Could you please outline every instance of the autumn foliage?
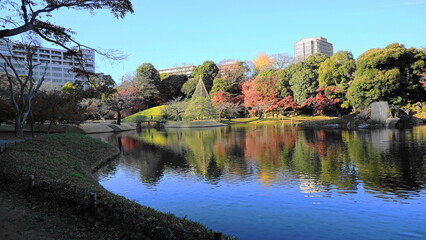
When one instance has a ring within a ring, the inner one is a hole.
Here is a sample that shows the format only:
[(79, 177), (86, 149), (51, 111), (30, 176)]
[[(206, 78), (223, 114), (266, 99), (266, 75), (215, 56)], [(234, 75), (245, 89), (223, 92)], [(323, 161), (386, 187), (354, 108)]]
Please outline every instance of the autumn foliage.
[(330, 97), (331, 93), (338, 92), (339, 90), (335, 88), (326, 89), (321, 87), (316, 90), (316, 92), (318, 92), (315, 97), (308, 98), (301, 106), (303, 107), (306, 106), (312, 108), (314, 116), (315, 115), (319, 115), (324, 114), (327, 109), (331, 109), (337, 112), (339, 116), (341, 114), (337, 111), (336, 104), (341, 102), (341, 100), (339, 99), (335, 99)]
[(244, 97), (244, 105), (248, 111), (251, 116), (255, 116), (262, 117), (263, 114), (276, 108), (278, 100), (276, 96), (278, 91), (278, 90), (268, 87), (265, 83), (264, 85), (258, 84), (255, 79), (242, 83), (242, 93)]
[(215, 92), (212, 100), (213, 104), (219, 112), (220, 116), (224, 116), (228, 118), (229, 119), (236, 116), (242, 109), (242, 105), (241, 104), (243, 100), (241, 95), (233, 96), (229, 93), (224, 91)]
[(139, 89), (135, 88), (126, 88), (128, 89), (123, 89), (110, 96), (105, 102), (110, 110), (116, 112), (117, 120), (117, 124), (120, 124), (121, 120), (121, 117), (127, 113), (126, 111), (130, 111), (138, 108), (139, 96)]
[(259, 72), (267, 69), (271, 69), (272, 68), (274, 63), (274, 59), (265, 53), (262, 52), (257, 55), (256, 59), (252, 60), (256, 70)]

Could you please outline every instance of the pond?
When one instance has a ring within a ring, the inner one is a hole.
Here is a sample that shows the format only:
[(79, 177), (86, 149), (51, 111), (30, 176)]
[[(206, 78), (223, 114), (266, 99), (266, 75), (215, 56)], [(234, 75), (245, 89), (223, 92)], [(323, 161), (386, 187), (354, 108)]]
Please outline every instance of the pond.
[(99, 182), (108, 190), (149, 207), (202, 223), (209, 228), (243, 239), (426, 239), (426, 126), (420, 126), (409, 129), (387, 129), (351, 131), (330, 129), (314, 130), (303, 130), (295, 126), (281, 124), (251, 125), (204, 129), (184, 129), (164, 130), (144, 129), (141, 133), (131, 132), (114, 135), (94, 135), (121, 148), (121, 157), (104, 168), (98, 173)]

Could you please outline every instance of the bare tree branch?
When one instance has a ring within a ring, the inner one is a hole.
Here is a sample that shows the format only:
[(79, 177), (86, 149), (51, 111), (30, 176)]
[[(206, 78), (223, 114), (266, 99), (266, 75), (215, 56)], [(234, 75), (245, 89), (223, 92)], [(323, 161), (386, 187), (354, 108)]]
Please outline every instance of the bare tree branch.
[[(7, 80), (9, 83), (9, 88), (10, 96), (15, 114), (15, 124), (16, 136), (21, 137), (23, 136), (24, 125), (31, 108), (33, 98), (40, 88), (44, 80), (45, 74), (46, 76), (47, 64), (44, 70), (44, 73), (39, 80), (33, 78), (33, 71), (34, 67), (33, 60), (33, 56), (38, 46), (34, 46), (34, 40), (26, 44), (13, 44), (6, 40), (10, 52), (10, 56), (6, 56), (0, 52), (0, 57), (4, 60), (5, 64), (0, 67), (5, 73)], [(26, 74), (22, 75), (18, 72), (13, 61), (15, 61), (19, 64), (23, 64), (14, 58), (12, 48), (24, 48), (26, 51), (26, 68), (27, 70)], [(10, 73), (10, 69), (13, 73), (13, 77)]]

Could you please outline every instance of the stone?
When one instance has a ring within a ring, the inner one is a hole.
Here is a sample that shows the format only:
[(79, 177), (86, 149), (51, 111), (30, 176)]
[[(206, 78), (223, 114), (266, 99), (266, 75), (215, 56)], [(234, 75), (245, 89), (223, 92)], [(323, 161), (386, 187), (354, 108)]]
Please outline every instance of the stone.
[(359, 129), (366, 129), (370, 127), (370, 125), (368, 124), (361, 124), (356, 127)]
[(389, 116), (389, 106), (388, 102), (375, 102), (371, 104), (371, 119), (376, 122), (380, 123), (385, 124)]
[(386, 127), (391, 128), (393, 128), (397, 127), (400, 121), (400, 118), (394, 117), (396, 118), (388, 118), (386, 121)]

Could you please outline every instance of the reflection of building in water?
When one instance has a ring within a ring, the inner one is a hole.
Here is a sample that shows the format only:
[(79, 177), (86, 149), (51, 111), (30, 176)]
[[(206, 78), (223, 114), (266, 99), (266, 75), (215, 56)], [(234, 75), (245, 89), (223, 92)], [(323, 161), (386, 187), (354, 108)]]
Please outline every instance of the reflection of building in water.
[(299, 183), (299, 187), (302, 193), (315, 193), (322, 192), (322, 188), (315, 180), (308, 178), (304, 178), (304, 176), (300, 176)]

